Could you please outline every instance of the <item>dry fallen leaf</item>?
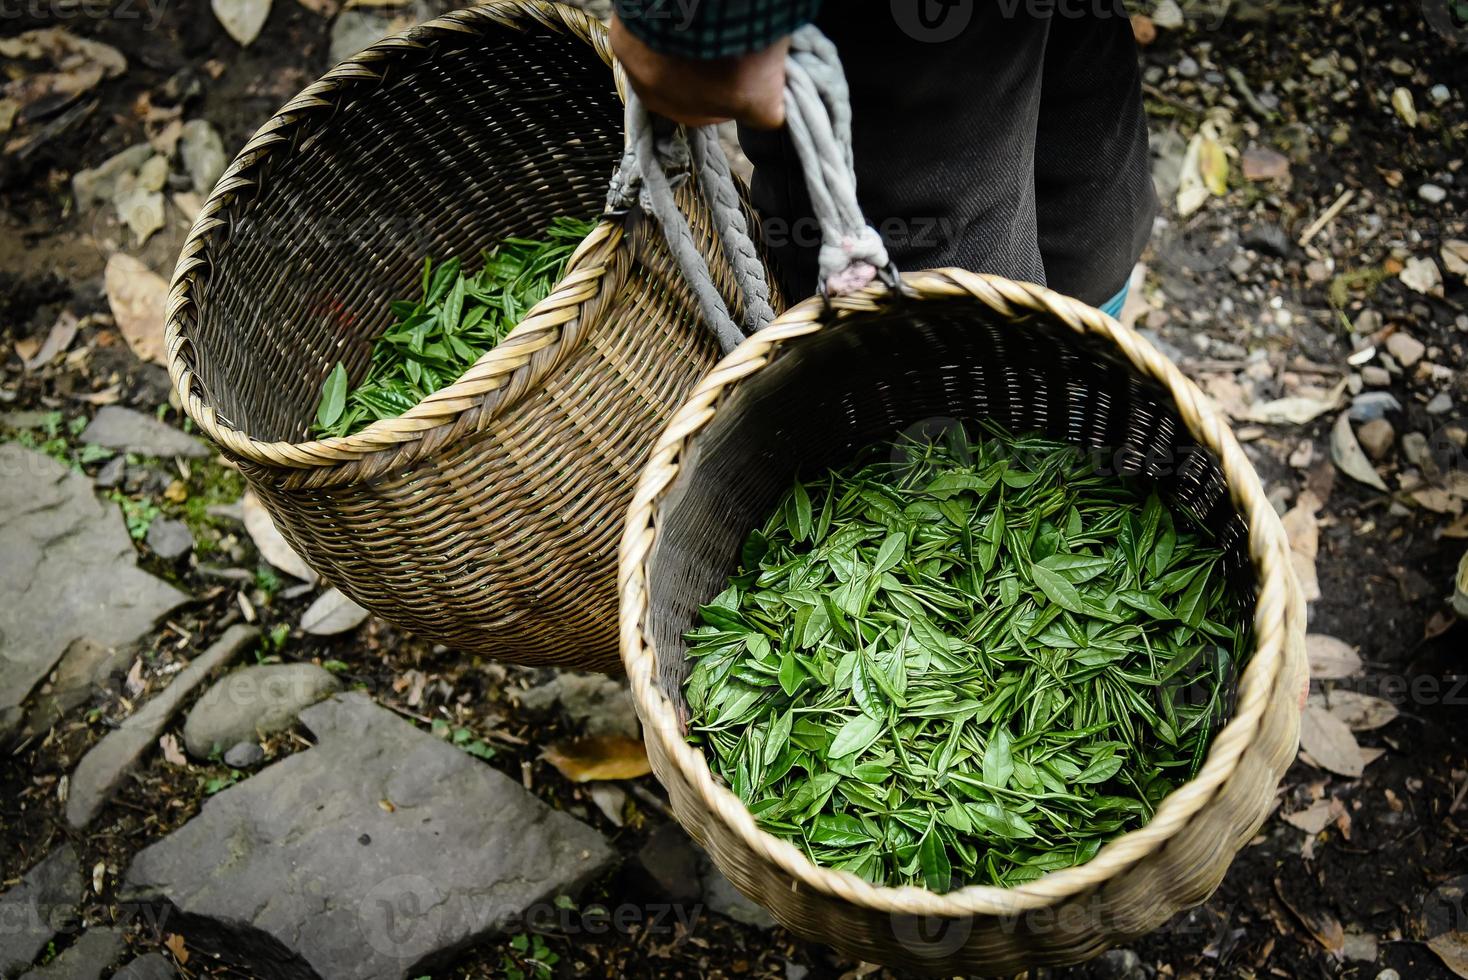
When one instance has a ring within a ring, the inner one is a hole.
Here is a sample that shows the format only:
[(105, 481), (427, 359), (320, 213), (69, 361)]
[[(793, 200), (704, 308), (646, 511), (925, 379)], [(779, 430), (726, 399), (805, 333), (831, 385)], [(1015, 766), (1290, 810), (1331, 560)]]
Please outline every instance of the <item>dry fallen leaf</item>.
[(1343, 380), (1322, 397), (1299, 395), (1285, 397), (1266, 402), (1257, 403), (1250, 407), (1248, 414), (1249, 420), (1262, 424), (1282, 424), (1305, 425), (1322, 415), (1339, 408), (1347, 385), (1347, 381)]
[(367, 618), (368, 612), (334, 587), (321, 594), (303, 614), (300, 625), (302, 630), (310, 635), (327, 636), (340, 634), (356, 628)]
[(1451, 931), (1428, 939), (1427, 945), (1446, 967), (1459, 977), (1468, 978), (1468, 932), (1458, 931)]
[(179, 965), (186, 965), (189, 959), (189, 954), (183, 937), (178, 934), (169, 934), (165, 939), (164, 944)]
[(1327, 912), (1320, 910), (1307, 913), (1290, 900), (1280, 881), (1275, 879), (1275, 892), (1282, 902), (1296, 918), (1329, 953), (1340, 955), (1345, 947), (1345, 934), (1341, 923)]
[(1339, 800), (1329, 799), (1315, 802), (1309, 807), (1303, 810), (1283, 815), (1282, 820), (1311, 835), (1318, 834), (1345, 810)]
[(618, 735), (607, 735), (558, 742), (548, 747), (542, 756), (571, 781), (580, 783), (596, 780), (616, 780), (637, 778), (648, 774), (651, 770), (644, 746), (640, 740)]
[(1383, 492), (1387, 492), (1387, 486), (1365, 455), (1351, 426), (1349, 413), (1341, 413), (1332, 429), (1331, 440), (1331, 452), (1332, 460), (1338, 469), (1354, 479)]
[(1300, 744), (1319, 767), (1342, 776), (1358, 778), (1362, 775), (1365, 765), (1360, 746), (1346, 724), (1319, 706), (1307, 705), (1301, 720)]
[(1440, 256), (1444, 267), (1451, 274), (1468, 279), (1468, 241), (1458, 239), (1446, 240), (1440, 251)]
[(1343, 722), (1353, 731), (1370, 731), (1383, 727), (1396, 719), (1399, 714), (1398, 708), (1392, 702), (1377, 696), (1345, 690), (1311, 694), (1309, 704), (1319, 706)]
[(63, 310), (52, 327), (38, 351), (26, 361), (25, 368), (30, 371), (48, 363), (58, 354), (62, 353), (71, 345), (78, 331), (80, 320), (69, 310)]
[(1335, 637), (1323, 634), (1307, 634), (1306, 646), (1310, 677), (1317, 680), (1338, 680), (1356, 676), (1361, 671), (1362, 661), (1354, 647)]
[(1320, 499), (1311, 491), (1307, 490), (1300, 493), (1294, 506), (1281, 519), (1291, 547), (1291, 560), (1305, 600), (1311, 602), (1318, 600), (1322, 594), (1319, 586), (1316, 565), (1318, 551), (1319, 527), (1315, 515), (1322, 506)]
[(176, 736), (170, 733), (162, 735), (159, 741), (160, 748), (166, 762), (173, 765), (184, 767), (188, 765), (186, 758), (180, 749)]
[(242, 500), (243, 523), (261, 556), (272, 566), (302, 581), (314, 584), (318, 577), (280, 533), (270, 515), (253, 490), (247, 490)]
[(211, 5), (217, 21), (234, 40), (242, 46), (248, 46), (257, 38), (267, 19), (271, 9), (271, 0), (211, 0)]
[(139, 359), (166, 366), (167, 361), (164, 340), (164, 329), (168, 287), (166, 282), (138, 259), (123, 253), (115, 253), (107, 261), (104, 276), (105, 288), (110, 308), (117, 325), (128, 345)]

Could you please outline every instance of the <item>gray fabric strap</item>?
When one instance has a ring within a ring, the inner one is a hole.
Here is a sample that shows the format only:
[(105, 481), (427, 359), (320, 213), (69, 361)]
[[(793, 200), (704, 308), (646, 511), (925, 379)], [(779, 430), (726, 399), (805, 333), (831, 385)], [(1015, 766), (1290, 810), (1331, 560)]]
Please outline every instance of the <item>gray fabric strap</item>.
[[(726, 353), (748, 334), (763, 328), (773, 319), (764, 267), (753, 241), (726, 158), (714, 127), (668, 129), (657, 139), (658, 124), (635, 94), (629, 92), (626, 110), (626, 151), (609, 189), (608, 206), (615, 209), (639, 205), (657, 221), (682, 272), (694, 292), (705, 319)], [(878, 233), (864, 222), (856, 196), (847, 85), (834, 46), (816, 27), (807, 25), (794, 33), (787, 63), (785, 96), (787, 124), (803, 169), (822, 239), (819, 287), (829, 295), (841, 295), (864, 287), (891, 265)], [(714, 230), (732, 267), (745, 310), (743, 330), (736, 326), (673, 196), (674, 183), (686, 176), (691, 164), (714, 221)]]

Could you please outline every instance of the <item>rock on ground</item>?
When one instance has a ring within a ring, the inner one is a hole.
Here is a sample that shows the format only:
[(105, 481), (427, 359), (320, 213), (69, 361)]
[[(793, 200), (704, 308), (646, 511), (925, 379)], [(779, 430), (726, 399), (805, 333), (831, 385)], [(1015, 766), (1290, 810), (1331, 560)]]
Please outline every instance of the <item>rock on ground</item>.
[(715, 865), (705, 857), (702, 862), (700, 877), (703, 901), (711, 911), (721, 914), (741, 924), (763, 929), (772, 928), (776, 923), (769, 912), (740, 893)]
[(0, 896), (0, 977), (10, 977), (29, 967), (58, 932), (73, 926), (82, 894), (83, 884), (77, 855), (69, 844), (64, 844), (39, 863), (12, 889)]
[(86, 931), (71, 945), (44, 966), (23, 974), (21, 980), (101, 980), (105, 971), (121, 958), (127, 946), (121, 930), (105, 927), (94, 927)]
[(55, 668), (52, 681), (41, 688), (25, 721), (22, 738), (41, 735), (73, 709), (89, 700), (94, 692), (104, 687), (112, 675), (123, 672), (133, 657), (132, 647), (107, 647), (83, 637), (69, 645)]
[(635, 708), (623, 683), (601, 674), (561, 673), (550, 681), (515, 695), (521, 706), (529, 712), (542, 713), (557, 703), (572, 722), (582, 726), (586, 735), (622, 735), (633, 738), (639, 737), (640, 730)]
[(147, 530), (146, 541), (149, 549), (162, 560), (171, 561), (178, 559), (193, 549), (195, 543), (192, 534), (183, 522), (168, 518), (160, 518), (153, 521)]
[(71, 778), (65, 816), (72, 827), (79, 829), (90, 823), (143, 753), (156, 743), (163, 729), (178, 711), (184, 699), (212, 674), (231, 660), (244, 648), (256, 642), (259, 634), (253, 626), (236, 625), (231, 627), (206, 650), (175, 675), (169, 685), (90, 749), (78, 765)]
[(46, 677), (72, 642), (85, 636), (104, 646), (122, 646), (134, 641), (189, 597), (136, 567), (136, 553), (117, 506), (97, 500), (89, 480), (45, 455), (11, 443), (0, 445), (0, 606), (0, 744), (21, 721), (20, 707), (37, 683)]
[(122, 901), (168, 901), (184, 915), (183, 931), (191, 944), (221, 953), (279, 977), (318, 976), (342, 980), (416, 977), (466, 943), (501, 931), (529, 906), (573, 893), (610, 864), (614, 853), (600, 834), (566, 814), (552, 810), (508, 777), (353, 692), (318, 703), (300, 716), (320, 742), (209, 798), (196, 818), (139, 854), (125, 876)]
[(111, 980), (175, 980), (177, 973), (171, 961), (161, 953), (155, 952), (142, 955), (133, 960), (113, 974)]
[(201, 759), (264, 735), (289, 728), (303, 709), (338, 690), (341, 683), (330, 673), (313, 663), (249, 666), (233, 672), (211, 686), (190, 711), (183, 729), (185, 745), (190, 754)]
[(120, 451), (162, 458), (181, 456), (189, 458), (208, 458), (213, 453), (206, 444), (149, 415), (116, 405), (109, 405), (101, 408), (80, 436), (81, 441)]

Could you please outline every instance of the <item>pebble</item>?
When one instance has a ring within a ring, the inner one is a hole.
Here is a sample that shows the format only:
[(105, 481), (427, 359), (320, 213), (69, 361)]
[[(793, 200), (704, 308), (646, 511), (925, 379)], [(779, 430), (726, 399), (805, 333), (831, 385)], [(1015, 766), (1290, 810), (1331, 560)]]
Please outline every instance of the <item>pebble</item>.
[(1388, 454), (1395, 441), (1395, 432), (1390, 422), (1384, 418), (1377, 418), (1364, 424), (1355, 432), (1362, 447), (1373, 460), (1380, 461)]
[(260, 763), (264, 758), (264, 751), (257, 743), (250, 741), (243, 741), (233, 746), (223, 754), (223, 760), (227, 766), (237, 769), (245, 769), (252, 768)]
[(1410, 465), (1423, 468), (1430, 458), (1429, 443), (1427, 438), (1422, 432), (1408, 432), (1401, 437), (1403, 454)]
[(1180, 76), (1186, 78), (1195, 78), (1199, 75), (1201, 70), (1198, 62), (1191, 57), (1184, 56), (1177, 64), (1177, 71)]
[(1228, 262), (1228, 269), (1236, 278), (1241, 280), (1246, 279), (1252, 267), (1252, 263), (1248, 255), (1243, 252), (1239, 252)]
[(1425, 183), (1418, 188), (1418, 196), (1423, 200), (1434, 205), (1440, 204), (1447, 198), (1447, 191), (1442, 187), (1436, 184), (1430, 183)]
[(321, 667), (308, 663), (249, 665), (228, 675), (210, 687), (190, 711), (183, 727), (183, 738), (187, 751), (196, 758), (207, 759), (214, 752), (257, 737), (290, 728), (304, 709), (338, 690), (341, 684), (335, 676)]
[(1361, 369), (1361, 378), (1366, 385), (1374, 387), (1385, 387), (1390, 385), (1391, 381), (1390, 373), (1385, 368), (1375, 365), (1369, 365)]
[(1144, 980), (1148, 975), (1138, 954), (1128, 949), (1112, 949), (1102, 954), (1093, 961), (1093, 971), (1096, 976), (1105, 980)]
[(1386, 339), (1385, 344), (1389, 353), (1404, 368), (1410, 369), (1422, 358), (1426, 351), (1425, 344), (1405, 332), (1398, 331)]
[(149, 549), (160, 558), (166, 561), (176, 560), (192, 550), (195, 542), (187, 526), (181, 521), (169, 518), (159, 518), (154, 520), (148, 529), (146, 539)]
[(1376, 976), (1375, 980), (1401, 980), (1401, 976), (1397, 970), (1390, 968), (1386, 968), (1379, 972)]
[(1439, 392), (1426, 405), (1425, 410), (1428, 414), (1437, 415), (1445, 414), (1451, 410), (1453, 406), (1452, 398), (1445, 392)]
[(1353, 325), (1353, 331), (1358, 334), (1369, 337), (1381, 328), (1383, 322), (1380, 314), (1376, 310), (1365, 309), (1358, 316)]
[(1242, 240), (1243, 245), (1263, 254), (1279, 257), (1286, 257), (1291, 251), (1290, 240), (1282, 228), (1274, 224), (1261, 224), (1254, 226), (1243, 233)]
[(258, 641), (259, 631), (240, 623), (230, 627), (207, 649), (174, 675), (167, 686), (89, 749), (72, 774), (66, 806), (66, 819), (73, 829), (80, 830), (90, 823), (146, 751), (156, 746), (159, 736), (187, 697), (213, 673)]
[(126, 467), (126, 456), (119, 454), (109, 459), (99, 470), (94, 479), (94, 485), (100, 488), (106, 489), (118, 486), (124, 478)]
[(1439, 83), (1431, 88), (1429, 92), (1429, 100), (1436, 106), (1441, 106), (1447, 103), (1451, 97), (1450, 91), (1446, 85)]

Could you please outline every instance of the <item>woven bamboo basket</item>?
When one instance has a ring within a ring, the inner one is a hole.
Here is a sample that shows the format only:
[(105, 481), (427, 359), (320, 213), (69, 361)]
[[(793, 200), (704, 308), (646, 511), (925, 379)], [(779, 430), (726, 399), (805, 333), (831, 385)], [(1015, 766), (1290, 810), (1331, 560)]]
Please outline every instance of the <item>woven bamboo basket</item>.
[[(308, 433), (323, 380), (340, 359), (354, 381), (367, 369), (372, 343), (391, 322), (390, 301), (412, 295), (425, 257), (473, 256), (509, 235), (538, 237), (555, 215), (598, 216), (623, 145), (622, 83), (603, 26), (577, 9), (533, 0), (500, 0), (445, 16), (374, 44), (291, 99), (243, 148), (205, 204), (185, 244), (171, 284), (166, 335), (173, 383), (187, 413), (238, 465), (289, 541), (326, 580), (387, 621), (448, 646), (526, 663), (616, 668), (615, 549), (622, 515), (653, 436), (720, 354), (661, 239), (633, 215), (606, 215), (575, 254), (556, 289), (460, 379), (406, 413), (344, 438), (312, 439)], [(691, 180), (680, 189), (679, 202), (730, 306), (743, 309)]]
[[(991, 975), (1075, 962), (1150, 930), (1208, 896), (1269, 813), (1278, 782), (1295, 755), (1305, 671), (1303, 601), (1292, 573), (1284, 531), (1254, 472), (1218, 410), (1147, 342), (1099, 311), (1039, 287), (952, 269), (906, 276), (900, 299), (876, 285), (849, 297), (804, 302), (746, 341), (701, 382), (655, 445), (632, 502), (620, 562), (622, 650), (654, 772), (667, 788), (675, 816), (737, 887), (794, 932), (857, 958), (923, 973)], [(795, 478), (846, 462), (864, 445), (939, 420), (974, 420), (990, 417), (1018, 432), (1039, 430), (1115, 461), (1119, 470), (1140, 475), (1214, 531), (1228, 550), (1230, 570), (1254, 594), (1256, 648), (1237, 682), (1231, 716), (1216, 735), (1200, 774), (1167, 797), (1150, 823), (1105, 845), (1090, 862), (1011, 888), (972, 886), (941, 894), (914, 887), (888, 888), (812, 864), (798, 848), (763, 832), (740, 800), (713, 776), (701, 751), (685, 742), (686, 630), (696, 625), (698, 606), (720, 591), (737, 564), (741, 543)]]

